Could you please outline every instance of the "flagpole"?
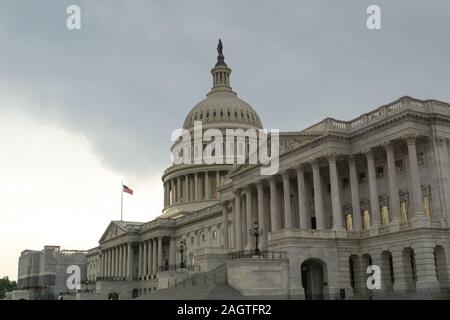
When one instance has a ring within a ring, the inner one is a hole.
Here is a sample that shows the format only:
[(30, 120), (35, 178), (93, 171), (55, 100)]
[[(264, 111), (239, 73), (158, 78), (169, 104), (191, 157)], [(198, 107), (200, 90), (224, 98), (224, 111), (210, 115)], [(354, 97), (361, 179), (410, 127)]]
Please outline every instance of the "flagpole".
[(121, 220), (119, 221), (123, 221), (123, 182), (122, 180), (121, 191)]

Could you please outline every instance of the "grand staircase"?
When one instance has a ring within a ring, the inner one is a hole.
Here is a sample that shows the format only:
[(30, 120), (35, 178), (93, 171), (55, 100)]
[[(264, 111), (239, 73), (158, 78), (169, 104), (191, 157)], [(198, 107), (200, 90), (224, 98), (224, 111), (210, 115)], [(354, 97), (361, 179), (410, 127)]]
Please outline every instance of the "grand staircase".
[(233, 300), (244, 299), (243, 295), (227, 283), (227, 267), (225, 263), (210, 271), (197, 273), (196, 273), (181, 282), (175, 284), (175, 286), (165, 289), (160, 289), (141, 296), (136, 299), (143, 300), (204, 300), (208, 299), (221, 300)]

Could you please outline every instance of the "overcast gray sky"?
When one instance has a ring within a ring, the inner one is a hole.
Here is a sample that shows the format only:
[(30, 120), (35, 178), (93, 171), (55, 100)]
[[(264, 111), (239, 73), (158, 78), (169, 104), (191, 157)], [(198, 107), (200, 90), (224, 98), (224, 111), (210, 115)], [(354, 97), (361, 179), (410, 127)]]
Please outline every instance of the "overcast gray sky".
[[(127, 213), (130, 220), (148, 220), (160, 214), (162, 203), (161, 173), (170, 163), (170, 133), (183, 124), (184, 118), (193, 106), (204, 97), (211, 87), (210, 69), (215, 64), (217, 39), (222, 37), (226, 62), (233, 70), (230, 83), (238, 95), (254, 107), (266, 128), (278, 128), (283, 131), (300, 130), (328, 116), (348, 120), (404, 95), (450, 101), (450, 2), (441, 0), (421, 1), (371, 1), (357, 0), (337, 1), (199, 0), (195, 1), (101, 0), (44, 1), (2, 0), (0, 4), (0, 137), (0, 175), (3, 179), (0, 189), (0, 243), (9, 250), (2, 250), (0, 274), (16, 278), (18, 257), (22, 248), (39, 249), (50, 242), (79, 249), (94, 247), (110, 219), (117, 219), (120, 179), (129, 180), (137, 190), (135, 198), (130, 198)], [(66, 29), (66, 9), (71, 3), (81, 6), (82, 30)], [(366, 8), (372, 4), (380, 5), (382, 30), (369, 31), (366, 26)]]

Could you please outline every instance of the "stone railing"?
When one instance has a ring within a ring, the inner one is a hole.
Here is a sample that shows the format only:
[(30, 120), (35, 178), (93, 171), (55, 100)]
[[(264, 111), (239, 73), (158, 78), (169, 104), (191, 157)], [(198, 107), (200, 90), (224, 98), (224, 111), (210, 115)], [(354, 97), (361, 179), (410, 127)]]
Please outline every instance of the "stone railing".
[(221, 254), (226, 254), (230, 251), (225, 249), (217, 247), (207, 247), (203, 248), (197, 249), (193, 252), (195, 252), (195, 256), (210, 254), (220, 255)]
[(221, 211), (221, 206), (220, 204), (216, 204), (214, 205), (206, 208), (186, 215), (182, 217), (175, 219), (175, 224), (179, 225), (193, 220), (203, 218), (211, 214), (218, 213), (216, 212)]
[(335, 231), (331, 230), (326, 230), (306, 229), (284, 229), (275, 231), (269, 233), (269, 240), (273, 240), (288, 237), (310, 238), (317, 239), (335, 239), (336, 235)]
[(400, 224), (400, 228), (401, 232), (402, 230), (406, 230), (411, 228), (411, 226), (409, 222), (403, 222)]
[(142, 226), (142, 231), (148, 230), (157, 227), (170, 227), (174, 225), (174, 221), (171, 219), (158, 218), (156, 219), (146, 223)]
[(442, 227), (442, 223), (440, 219), (430, 219), (430, 223), (431, 227), (438, 227), (438, 228)]
[(240, 252), (235, 252), (229, 253), (227, 257), (228, 257), (229, 260), (246, 259), (252, 258), (256, 256), (258, 256), (267, 260), (287, 260), (287, 254), (286, 252), (276, 251), (261, 251), (257, 254), (253, 251), (238, 251)]
[(424, 107), (425, 102), (420, 100), (409, 97), (403, 97), (389, 104), (381, 106), (375, 110), (360, 116), (359, 117), (349, 121), (342, 121), (331, 118), (327, 118), (316, 124), (304, 130), (309, 131), (335, 131), (348, 132), (362, 128), (371, 124), (377, 122), (403, 110), (408, 109), (418, 111), (426, 111)]
[(126, 277), (120, 277), (104, 276), (98, 276), (100, 277), (96, 277), (96, 281), (125, 281), (126, 279)]
[(388, 233), (390, 232), (390, 228), (389, 225), (381, 225), (379, 228), (379, 233), (382, 234)]

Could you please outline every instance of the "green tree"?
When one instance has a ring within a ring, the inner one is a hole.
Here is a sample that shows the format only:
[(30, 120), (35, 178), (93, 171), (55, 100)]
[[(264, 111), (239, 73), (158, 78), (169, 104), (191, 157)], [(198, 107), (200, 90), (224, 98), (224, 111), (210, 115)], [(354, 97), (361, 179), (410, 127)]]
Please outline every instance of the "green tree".
[(16, 281), (10, 281), (8, 277), (6, 276), (1, 279), (0, 280), (0, 299), (4, 299), (7, 291), (8, 292), (17, 289), (17, 285)]

